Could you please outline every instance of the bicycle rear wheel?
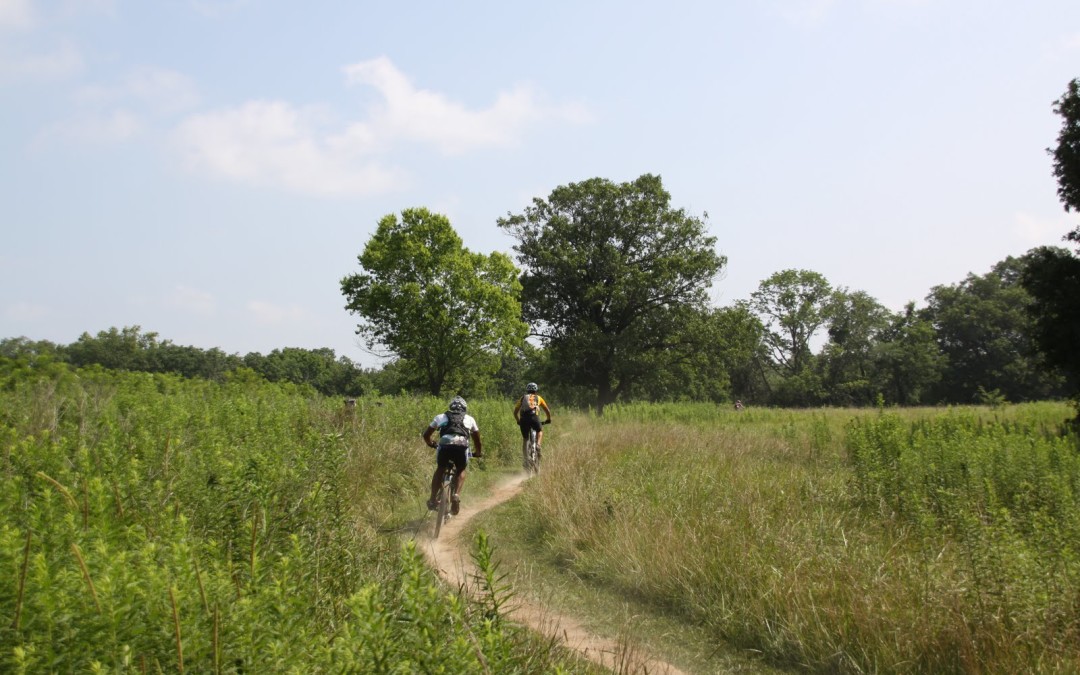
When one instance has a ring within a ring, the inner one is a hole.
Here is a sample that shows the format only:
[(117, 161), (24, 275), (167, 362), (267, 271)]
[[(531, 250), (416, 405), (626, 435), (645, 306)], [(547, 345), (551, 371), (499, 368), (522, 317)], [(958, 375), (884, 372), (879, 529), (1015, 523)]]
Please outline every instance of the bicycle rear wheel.
[(438, 496), (438, 504), (436, 512), (436, 518), (434, 530), (434, 538), (438, 538), (442, 526), (449, 518), (450, 501), (451, 497), (450, 490), (450, 481), (444, 481)]
[(526, 447), (525, 468), (528, 472), (535, 474), (539, 471), (539, 461), (537, 446), (537, 432), (531, 429)]

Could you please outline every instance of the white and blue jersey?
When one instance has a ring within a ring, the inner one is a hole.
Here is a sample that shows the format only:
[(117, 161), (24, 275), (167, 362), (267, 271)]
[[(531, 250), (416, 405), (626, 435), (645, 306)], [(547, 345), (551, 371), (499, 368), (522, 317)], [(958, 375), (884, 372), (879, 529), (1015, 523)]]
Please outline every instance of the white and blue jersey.
[[(446, 446), (451, 445), (468, 447), (470, 443), (470, 435), (464, 436), (453, 434), (445, 434), (440, 436), (439, 445)], [(479, 432), (478, 426), (475, 420), (471, 415), (465, 414), (463, 420), (463, 424), (470, 434)], [(434, 418), (429, 427), (435, 429), (442, 429), (449, 421), (445, 413), (441, 413)]]

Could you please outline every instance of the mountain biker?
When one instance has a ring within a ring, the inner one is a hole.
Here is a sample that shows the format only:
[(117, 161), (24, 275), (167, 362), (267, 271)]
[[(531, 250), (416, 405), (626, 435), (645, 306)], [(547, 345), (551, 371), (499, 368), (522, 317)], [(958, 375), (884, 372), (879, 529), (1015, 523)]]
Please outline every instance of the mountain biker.
[(537, 452), (540, 452), (543, 432), (538, 410), (543, 409), (546, 415), (546, 419), (543, 424), (550, 423), (552, 418), (550, 409), (547, 403), (538, 393), (538, 384), (531, 382), (526, 385), (525, 394), (518, 401), (514, 409), (514, 416), (519, 425), (523, 440), (522, 447), (525, 469), (529, 468), (527, 454), (527, 446), (530, 430), (536, 430), (536, 440)]
[[(432, 448), (437, 448), (437, 466), (432, 478), (430, 498), (427, 502), (428, 510), (437, 509), (437, 495), (442, 483), (444, 473), (452, 464), (456, 467), (457, 477), (451, 501), (451, 515), (458, 515), (460, 507), (460, 494), (464, 482), (469, 455), (469, 443), (470, 437), (475, 444), (475, 452), (470, 456), (482, 458), (482, 444), (478, 426), (474, 418), (466, 413), (467, 403), (462, 397), (456, 396), (450, 401), (447, 412), (438, 414), (422, 434), (425, 443)], [(438, 429), (440, 436), (438, 443), (432, 437)]]

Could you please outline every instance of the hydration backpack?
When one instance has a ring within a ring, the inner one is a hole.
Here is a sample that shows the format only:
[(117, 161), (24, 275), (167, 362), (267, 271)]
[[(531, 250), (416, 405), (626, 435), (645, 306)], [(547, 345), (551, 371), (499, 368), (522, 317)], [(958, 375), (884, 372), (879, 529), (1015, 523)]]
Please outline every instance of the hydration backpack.
[(465, 412), (448, 411), (445, 413), (447, 420), (440, 430), (443, 436), (449, 435), (460, 436), (469, 438), (470, 433), (464, 422)]
[(539, 412), (539, 398), (537, 394), (528, 393), (523, 396), (521, 404), (521, 412), (523, 415), (538, 416)]

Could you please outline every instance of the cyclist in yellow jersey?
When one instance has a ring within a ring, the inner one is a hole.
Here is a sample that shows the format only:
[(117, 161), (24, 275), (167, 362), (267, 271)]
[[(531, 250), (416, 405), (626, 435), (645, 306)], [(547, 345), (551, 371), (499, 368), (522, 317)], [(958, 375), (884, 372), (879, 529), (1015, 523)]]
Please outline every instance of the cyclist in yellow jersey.
[[(524, 457), (530, 430), (534, 430), (538, 433), (536, 443), (539, 452), (543, 435), (542, 424), (551, 423), (552, 418), (550, 409), (547, 403), (538, 393), (538, 384), (530, 382), (526, 387), (526, 393), (518, 401), (514, 409), (514, 416), (519, 425), (523, 440), (522, 448)], [(542, 423), (539, 416), (539, 412), (542, 407), (547, 419)]]

